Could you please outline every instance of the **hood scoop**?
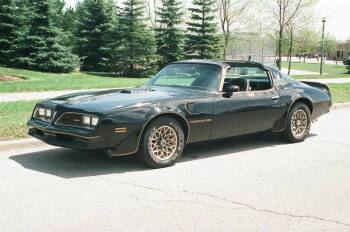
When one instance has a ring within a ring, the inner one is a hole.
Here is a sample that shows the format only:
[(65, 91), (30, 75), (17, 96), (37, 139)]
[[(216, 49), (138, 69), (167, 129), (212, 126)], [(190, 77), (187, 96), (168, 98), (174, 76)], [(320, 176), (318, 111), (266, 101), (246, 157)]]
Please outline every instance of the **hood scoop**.
[(133, 89), (129, 88), (131, 89), (123, 89), (119, 92), (122, 93), (127, 94), (142, 93), (147, 93), (155, 90), (147, 89)]

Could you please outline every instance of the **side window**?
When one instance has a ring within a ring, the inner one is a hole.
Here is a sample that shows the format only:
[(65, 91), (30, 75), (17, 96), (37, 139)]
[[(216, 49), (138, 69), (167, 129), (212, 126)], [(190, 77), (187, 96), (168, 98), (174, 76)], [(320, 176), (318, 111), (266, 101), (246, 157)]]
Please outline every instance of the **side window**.
[(272, 87), (269, 76), (268, 72), (264, 70), (259, 67), (251, 66), (232, 66), (227, 72), (225, 82), (226, 87), (232, 85), (239, 87), (240, 91), (258, 91), (270, 89)]
[(273, 77), (275, 80), (279, 80), (282, 79), (283, 81), (290, 82), (295, 80), (291, 77), (283, 73), (276, 69), (271, 69), (273, 76)]
[(295, 80), (291, 77), (285, 74), (281, 73), (281, 76), (283, 80), (289, 82), (293, 81)]
[(258, 79), (264, 79), (268, 80), (269, 78), (267, 72), (263, 70), (258, 67), (247, 67), (241, 66), (243, 67), (232, 67), (228, 70), (227, 75), (228, 78), (239, 78)]
[(273, 76), (274, 79), (277, 80), (282, 78), (280, 72), (275, 69), (271, 69)]

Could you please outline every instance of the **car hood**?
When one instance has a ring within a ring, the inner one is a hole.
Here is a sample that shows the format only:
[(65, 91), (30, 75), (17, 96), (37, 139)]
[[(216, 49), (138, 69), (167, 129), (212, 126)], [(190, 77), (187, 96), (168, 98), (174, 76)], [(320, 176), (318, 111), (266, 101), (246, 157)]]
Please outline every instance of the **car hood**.
[(174, 98), (190, 98), (194, 96), (203, 95), (208, 94), (204, 92), (192, 89), (182, 88), (154, 87), (151, 88), (147, 87), (135, 87), (137, 88), (119, 89), (115, 89), (100, 91), (94, 91), (84, 92), (61, 96), (50, 100), (50, 102), (64, 108), (77, 109), (92, 112), (104, 112), (131, 106), (135, 105), (135, 106), (146, 103), (155, 103)]

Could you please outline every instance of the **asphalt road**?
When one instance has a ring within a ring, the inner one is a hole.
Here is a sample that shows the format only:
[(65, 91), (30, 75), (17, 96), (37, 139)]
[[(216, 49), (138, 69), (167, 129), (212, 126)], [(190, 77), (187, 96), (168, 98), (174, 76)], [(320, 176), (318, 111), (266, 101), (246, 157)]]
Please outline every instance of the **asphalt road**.
[(320, 119), (312, 128), (311, 135), (304, 143), (294, 144), (285, 144), (278, 137), (265, 134), (256, 135), (216, 142), (193, 145), (187, 148), (180, 162), (174, 167), (156, 170), (150, 170), (137, 163), (132, 156), (109, 158), (101, 155), (45, 146), (22, 150), (0, 151), (0, 231), (170, 231), (350, 231), (350, 137), (349, 130), (350, 108), (336, 110)]

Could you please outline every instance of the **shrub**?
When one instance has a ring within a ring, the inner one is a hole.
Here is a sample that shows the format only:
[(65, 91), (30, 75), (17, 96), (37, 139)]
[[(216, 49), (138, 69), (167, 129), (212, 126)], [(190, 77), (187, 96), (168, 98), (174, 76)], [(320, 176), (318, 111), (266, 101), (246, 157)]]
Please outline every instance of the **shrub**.
[(348, 59), (344, 61), (344, 63), (347, 67), (348, 71), (349, 74), (350, 72), (350, 56)]

